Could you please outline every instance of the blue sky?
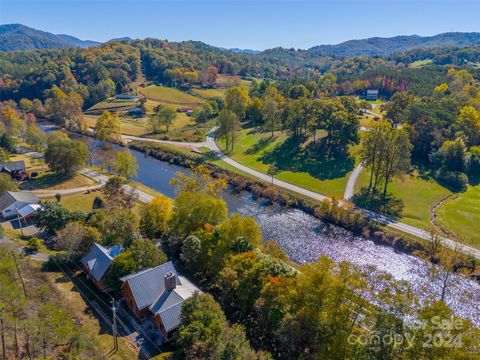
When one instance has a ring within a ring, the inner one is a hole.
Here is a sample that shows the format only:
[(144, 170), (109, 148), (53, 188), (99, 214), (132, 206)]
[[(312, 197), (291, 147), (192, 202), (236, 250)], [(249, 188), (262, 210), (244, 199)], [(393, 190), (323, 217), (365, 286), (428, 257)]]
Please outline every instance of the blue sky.
[(307, 48), (315, 45), (336, 43), (351, 39), (380, 36), (408, 35), (412, 34), (429, 35), (450, 31), (480, 31), (480, 1), (454, 0), (387, 0), (379, 1), (357, 0), (344, 1), (326, 0), (216, 0), (210, 1), (196, 0), (56, 0), (0, 0), (0, 23), (20, 23), (45, 31), (70, 34), (83, 39), (102, 41), (117, 37), (129, 36), (133, 38), (155, 37), (173, 41), (186, 40), (199, 40), (217, 46), (262, 49), (278, 46), (300, 48)]

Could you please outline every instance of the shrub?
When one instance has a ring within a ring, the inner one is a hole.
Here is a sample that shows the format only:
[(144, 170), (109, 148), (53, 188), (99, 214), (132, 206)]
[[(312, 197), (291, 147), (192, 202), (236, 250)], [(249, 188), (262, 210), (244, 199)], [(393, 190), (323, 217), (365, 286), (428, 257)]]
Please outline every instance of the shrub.
[(468, 178), (466, 174), (462, 172), (454, 171), (449, 171), (444, 166), (437, 171), (437, 178), (447, 184), (453, 191), (457, 192), (461, 192), (466, 191), (468, 183)]
[(26, 248), (30, 251), (33, 252), (38, 252), (39, 249), (41, 244), (41, 240), (39, 238), (33, 237), (28, 240)]

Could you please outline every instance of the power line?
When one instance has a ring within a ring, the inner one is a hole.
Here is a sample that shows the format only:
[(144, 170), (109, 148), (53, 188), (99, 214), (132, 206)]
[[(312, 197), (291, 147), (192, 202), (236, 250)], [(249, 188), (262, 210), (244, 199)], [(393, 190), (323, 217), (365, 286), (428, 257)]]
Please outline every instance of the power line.
[[(112, 308), (95, 292), (81, 279), (77, 277), (76, 279), (92, 294), (107, 308)], [(153, 339), (146, 335), (143, 330), (140, 334), (147, 340), (161, 353), (162, 351), (156, 344)], [(56, 260), (61, 261), (65, 268), (69, 270), (72, 275), (74, 272), (67, 263), (59, 258), (56, 258), (55, 262), (58, 266), (58, 264)], [(116, 316), (116, 321), (126, 330), (129, 328)], [(111, 295), (105, 292), (106, 295), (110, 298), (112, 302), (116, 300), (111, 296)], [(136, 315), (138, 314), (133, 313), (137, 319), (142, 320)], [(110, 326), (114, 326), (110, 321), (109, 324)], [(66, 273), (63, 270), (62, 272)], [(55, 257), (51, 257), (52, 259)]]

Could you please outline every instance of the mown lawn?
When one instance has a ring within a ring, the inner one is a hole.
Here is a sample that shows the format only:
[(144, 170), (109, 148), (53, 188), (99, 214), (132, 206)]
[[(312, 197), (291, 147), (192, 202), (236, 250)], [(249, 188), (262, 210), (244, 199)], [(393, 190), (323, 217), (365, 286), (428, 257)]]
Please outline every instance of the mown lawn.
[(459, 236), (461, 240), (470, 245), (480, 248), (480, 185), (470, 186), (466, 192), (453, 195), (441, 205), (438, 208), (436, 212), (437, 216), (437, 222), (443, 227)]
[(419, 60), (412, 62), (409, 66), (409, 68), (419, 68), (423, 66), (431, 63), (432, 61), (432, 59), (427, 59), (423, 60)]
[[(67, 209), (71, 211), (75, 211), (90, 212), (92, 209), (93, 202), (96, 196), (102, 197), (101, 193), (98, 189), (97, 191), (85, 192), (67, 195), (64, 195), (61, 197), (60, 204)], [(58, 201), (53, 197), (51, 198), (47, 198), (41, 199), (47, 201)]]
[[(388, 186), (388, 191), (404, 202), (404, 206), (402, 216), (399, 220), (414, 226), (426, 229), (430, 229), (430, 209), (439, 201), (451, 193), (448, 189), (442, 186), (429, 176), (420, 176), (418, 172), (414, 172), (413, 174), (404, 176), (403, 179), (394, 179), (392, 183)], [(368, 169), (364, 169), (358, 179), (355, 188), (357, 193), (363, 186), (367, 186), (369, 181), (369, 174)]]
[(29, 182), (28, 187), (29, 190), (56, 190), (69, 189), (79, 187), (92, 186), (97, 183), (91, 179), (87, 177), (77, 173), (70, 176), (66, 176), (57, 174), (52, 172), (46, 172), (41, 174), (36, 178), (34, 178)]
[(246, 87), (249, 88), (252, 82), (251, 80), (244, 80), (237, 76), (233, 76), (221, 74), (218, 74), (216, 83), (219, 87), (226, 88), (234, 87), (239, 86)]
[(191, 92), (200, 97), (210, 99), (208, 98), (223, 97), (225, 94), (226, 89), (222, 88), (218, 88), (216, 89), (192, 89)]
[[(145, 124), (147, 119), (143, 118), (136, 119), (130, 118), (120, 117), (120, 121), (121, 133), (125, 135), (137, 136), (141, 136), (147, 133), (146, 126)], [(89, 127), (94, 128), (97, 122), (98, 116), (86, 115), (84, 117)]]
[[(272, 139), (270, 133), (263, 133), (255, 132), (250, 129), (244, 129), (240, 133), (233, 151), (226, 152), (228, 156), (242, 164), (261, 172), (269, 174), (273, 171), (276, 178), (331, 197), (342, 198), (346, 182), (349, 174), (354, 167), (355, 160), (351, 159), (344, 161), (332, 160), (324, 161), (308, 156), (302, 148), (291, 144), (284, 132), (276, 132)], [(219, 139), (219, 147), (225, 151), (225, 143), (223, 139)]]
[(114, 111), (122, 111), (131, 109), (137, 106), (138, 102), (137, 101), (127, 100), (106, 99), (94, 105), (85, 111), (88, 112), (100, 112), (105, 110)]
[(193, 107), (201, 105), (204, 101), (203, 99), (191, 95), (181, 91), (179, 89), (153, 85), (143, 88), (138, 88), (138, 91), (144, 95), (147, 99), (166, 104), (177, 105), (188, 107)]

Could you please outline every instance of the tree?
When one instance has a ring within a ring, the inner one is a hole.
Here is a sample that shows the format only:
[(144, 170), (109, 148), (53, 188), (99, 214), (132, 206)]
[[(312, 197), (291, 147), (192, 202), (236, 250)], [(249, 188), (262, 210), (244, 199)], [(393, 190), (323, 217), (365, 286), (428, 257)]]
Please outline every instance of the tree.
[(119, 290), (121, 283), (119, 279), (123, 276), (131, 274), (143, 269), (157, 266), (167, 261), (166, 255), (156, 246), (153, 243), (146, 239), (136, 238), (128, 249), (114, 259), (105, 279), (106, 283), (115, 290)]
[(85, 214), (77, 211), (72, 212), (68, 210), (63, 207), (57, 202), (50, 201), (46, 201), (41, 203), (42, 207), (39, 211), (37, 211), (33, 221), (36, 227), (44, 230), (50, 234), (54, 234), (58, 231), (64, 228), (69, 223), (75, 221), (83, 221), (85, 218)]
[(192, 115), (198, 123), (204, 123), (206, 122), (214, 116), (215, 112), (211, 104), (210, 103), (206, 103), (201, 106), (197, 107), (193, 110), (193, 115)]
[(42, 151), (46, 145), (46, 141), (47, 137), (43, 131), (35, 125), (31, 124), (27, 126), (25, 134), (25, 141), (30, 145), (37, 151)]
[(405, 123), (407, 122), (407, 119), (410, 112), (410, 108), (415, 101), (415, 97), (411, 94), (407, 92), (397, 92), (391, 97), (390, 101), (383, 105), (383, 109), (386, 113), (386, 118), (391, 121), (394, 127), (397, 127), (398, 124)]
[(337, 86), (336, 82), (337, 80), (334, 74), (330, 73), (325, 73), (325, 74), (321, 76), (318, 80), (318, 87), (321, 92), (322, 93), (328, 96), (332, 96), (336, 94), (337, 90)]
[(332, 114), (332, 115), (326, 122), (324, 127), (328, 134), (326, 140), (330, 153), (335, 154), (346, 154), (348, 151), (348, 146), (352, 144), (357, 144), (359, 141), (358, 130), (359, 132), (359, 123), (356, 116), (345, 111), (340, 111)]
[(407, 172), (411, 166), (410, 157), (412, 146), (410, 142), (408, 132), (404, 129), (391, 129), (387, 134), (384, 151), (383, 172), (384, 181), (383, 196), (385, 197), (387, 193), (387, 187), (392, 178), (400, 176)]
[(239, 119), (244, 119), (246, 111), (249, 102), (248, 89), (241, 87), (234, 87), (227, 90), (225, 96), (226, 108), (238, 116)]
[(64, 251), (68, 260), (76, 262), (84, 255), (86, 254), (94, 243), (99, 243), (101, 236), (97, 229), (79, 222), (70, 222), (62, 229), (58, 230), (55, 240), (55, 247), (57, 250)]
[(95, 126), (94, 133), (94, 137), (98, 140), (102, 141), (117, 142), (121, 142), (121, 132), (120, 123), (118, 115), (105, 110), (98, 118)]
[(374, 123), (373, 123), (369, 131), (365, 133), (362, 143), (361, 154), (362, 163), (365, 167), (370, 168), (370, 178), (368, 188), (368, 192), (372, 189), (376, 189), (382, 175), (383, 159), (385, 144), (385, 138), (384, 134), (390, 130), (391, 126), (386, 120), (380, 120)]
[(228, 210), (225, 201), (220, 197), (220, 193), (226, 188), (226, 182), (222, 179), (213, 179), (209, 170), (205, 166), (200, 166), (192, 169), (193, 176), (189, 177), (182, 173), (178, 173), (176, 178), (170, 182), (177, 187), (179, 192), (175, 200), (174, 215), (171, 222), (174, 229), (178, 233), (187, 235), (199, 229), (203, 228), (205, 224), (217, 225), (227, 218)]
[(225, 138), (226, 150), (232, 149), (234, 148), (235, 140), (237, 136), (237, 133), (240, 128), (240, 124), (238, 116), (233, 112), (229, 110), (222, 110), (218, 117), (219, 127), (218, 132), (221, 137)]
[(11, 176), (5, 173), (0, 173), (0, 194), (2, 194), (6, 191), (16, 191), (18, 190), (18, 186), (16, 182), (12, 180)]
[(226, 319), (220, 306), (210, 294), (197, 294), (185, 301), (182, 306), (181, 317), (181, 325), (178, 332), (178, 343), (182, 354), (185, 359), (205, 360), (214, 359), (221, 341), (221, 337), (226, 324)]
[(272, 137), (274, 136), (274, 132), (278, 125), (278, 119), (279, 121), (278, 112), (278, 104), (272, 96), (268, 96), (264, 101), (262, 112), (262, 116), (264, 120), (264, 124), (265, 128), (271, 131)]
[(250, 101), (250, 102), (247, 109), (246, 114), (247, 117), (252, 124), (260, 125), (263, 121), (262, 113), (264, 105), (262, 100), (260, 98), (256, 97)]
[(6, 133), (3, 133), (0, 137), (0, 147), (5, 150), (11, 153), (15, 153), (16, 151), (16, 142), (14, 138), (10, 135)]
[(79, 94), (72, 92), (66, 93), (59, 88), (55, 86), (50, 91), (46, 102), (47, 114), (55, 123), (68, 128), (78, 130), (83, 130), (84, 126), (82, 107), (83, 105), (83, 99)]
[(19, 107), (22, 111), (26, 112), (30, 112), (31, 111), (33, 106), (33, 102), (30, 100), (26, 98), (21, 98), (19, 102)]
[(160, 130), (161, 126), (165, 126), (167, 133), (170, 127), (173, 123), (176, 118), (177, 114), (175, 109), (171, 106), (167, 106), (159, 105), (154, 110), (154, 114), (148, 118), (148, 123), (147, 125), (149, 129), (155, 133)]
[(85, 164), (88, 153), (86, 146), (82, 142), (71, 140), (61, 140), (57, 141), (49, 142), (45, 154), (45, 161), (52, 171), (69, 176), (75, 171)]
[(129, 247), (137, 235), (138, 221), (137, 216), (130, 210), (116, 206), (95, 210), (87, 222), (94, 227), (102, 234), (102, 242), (108, 246), (118, 244), (122, 244), (125, 248)]
[(457, 122), (459, 123), (460, 127), (467, 137), (469, 146), (474, 146), (480, 144), (480, 112), (472, 106), (465, 106), (460, 109), (459, 114), (457, 118)]
[(383, 190), (383, 197), (385, 198), (389, 182), (395, 177), (400, 176), (409, 170), (410, 166), (410, 157), (412, 146), (410, 142), (408, 133), (403, 129), (395, 129), (392, 125), (385, 121), (378, 121), (365, 136), (362, 146), (361, 154), (362, 160), (366, 166), (370, 168), (370, 178), (368, 190), (376, 189), (382, 179), (384, 183)]
[(434, 157), (434, 161), (439, 162), (440, 167), (445, 167), (449, 171), (453, 172), (455, 171), (460, 172), (464, 172), (466, 167), (466, 147), (464, 142), (462, 138), (458, 138), (454, 141), (445, 141), (440, 148), (438, 152)]
[(4, 129), (3, 130), (8, 134), (12, 136), (17, 137), (22, 136), (25, 130), (25, 121), (20, 117), (18, 112), (13, 108), (7, 106), (1, 109), (0, 110), (0, 120), (3, 125)]
[(136, 158), (132, 155), (130, 151), (126, 150), (127, 151), (121, 151), (117, 152), (117, 161), (115, 167), (117, 172), (128, 180), (133, 177), (137, 176), (137, 171), (138, 167)]
[(148, 238), (155, 238), (161, 236), (168, 228), (169, 222), (173, 214), (173, 202), (168, 198), (162, 195), (156, 197), (147, 204), (142, 207), (140, 223), (140, 229)]

